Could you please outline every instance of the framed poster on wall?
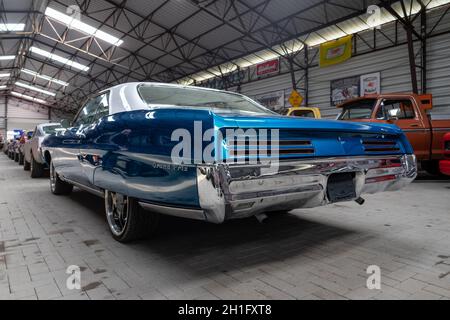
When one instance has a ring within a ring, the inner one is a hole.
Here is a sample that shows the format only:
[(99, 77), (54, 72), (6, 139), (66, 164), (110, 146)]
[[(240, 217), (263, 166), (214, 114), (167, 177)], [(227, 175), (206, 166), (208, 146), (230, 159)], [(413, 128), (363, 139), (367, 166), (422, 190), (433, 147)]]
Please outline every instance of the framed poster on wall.
[(276, 74), (280, 72), (280, 61), (279, 59), (276, 59), (268, 61), (258, 64), (256, 67), (256, 72), (258, 77), (262, 77), (271, 75)]
[(361, 76), (361, 96), (363, 96), (371, 94), (380, 94), (381, 92), (381, 75), (378, 71), (378, 73), (367, 74)]
[(356, 98), (360, 96), (360, 76), (355, 76), (353, 77), (345, 78), (331, 81), (331, 105), (336, 106), (350, 99)]
[(285, 94), (284, 90), (280, 90), (280, 91), (271, 92), (259, 95), (254, 96), (253, 98), (261, 104), (269, 109), (273, 111), (278, 111), (282, 110), (285, 106)]

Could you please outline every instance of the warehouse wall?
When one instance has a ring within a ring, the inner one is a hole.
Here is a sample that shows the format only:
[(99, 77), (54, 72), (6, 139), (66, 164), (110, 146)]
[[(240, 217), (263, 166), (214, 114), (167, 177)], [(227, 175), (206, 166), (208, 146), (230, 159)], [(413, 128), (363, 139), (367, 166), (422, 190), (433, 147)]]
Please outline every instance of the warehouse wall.
[(13, 98), (9, 98), (7, 106), (7, 126), (8, 130), (19, 129), (30, 130), (34, 129), (36, 125), (47, 122), (49, 122), (49, 116), (48, 109), (44, 107), (35, 106), (26, 102), (25, 101)]
[[(335, 107), (331, 107), (330, 97), (331, 91), (330, 86), (332, 80), (378, 72), (381, 72), (381, 89), (383, 93), (400, 92), (412, 92), (409, 64), (409, 59), (406, 41), (406, 35), (402, 27), (392, 23), (381, 28), (384, 36), (378, 33), (376, 40), (376, 50), (368, 46), (365, 42), (358, 38), (356, 49), (357, 54), (348, 61), (341, 64), (325, 68), (318, 68), (318, 58), (313, 60), (312, 66), (309, 70), (309, 105), (319, 107), (325, 117), (332, 118), (336, 116), (338, 111)], [(434, 94), (434, 105), (433, 114), (450, 114), (450, 45), (450, 33), (429, 37), (427, 49), (428, 53), (427, 58), (428, 69), (427, 74), (427, 93)], [(292, 89), (291, 75), (287, 73), (281, 75), (241, 85), (241, 93), (251, 96), (277, 91), (284, 90), (286, 98), (286, 106), (290, 106), (287, 100)], [(434, 10), (428, 13), (428, 29), (432, 28), (440, 17), (440, 10)], [(444, 19), (438, 27), (434, 30), (433, 34), (438, 34), (450, 31), (450, 19)], [(373, 43), (374, 31), (365, 31), (358, 35), (368, 43)], [(418, 55), (418, 63), (420, 63), (420, 44), (416, 41), (415, 50)], [(314, 48), (309, 51), (309, 57), (314, 57), (318, 49)], [(396, 39), (401, 45), (394, 47), (390, 39)], [(303, 71), (298, 71), (295, 78), (299, 79), (304, 75)], [(419, 82), (421, 78), (421, 69), (417, 68), (417, 74)], [(305, 83), (301, 82), (298, 86), (303, 89)], [(281, 72), (287, 72), (282, 68)], [(421, 90), (421, 82), (418, 89)]]
[[(0, 100), (0, 132), (5, 132), (6, 127), (8, 131), (16, 129), (32, 130), (39, 124), (50, 122), (59, 122), (63, 119), (73, 120), (73, 115), (56, 109), (49, 109), (46, 107), (32, 104), (22, 100), (10, 97), (7, 101), (6, 99)], [(2, 114), (4, 116), (6, 113), (6, 118), (2, 118)]]
[(433, 95), (433, 103), (434, 105), (433, 114), (450, 114), (450, 38), (450, 34), (446, 34), (432, 39), (429, 43), (428, 47), (429, 53), (427, 59), (428, 67), (427, 78), (427, 92), (432, 93)]

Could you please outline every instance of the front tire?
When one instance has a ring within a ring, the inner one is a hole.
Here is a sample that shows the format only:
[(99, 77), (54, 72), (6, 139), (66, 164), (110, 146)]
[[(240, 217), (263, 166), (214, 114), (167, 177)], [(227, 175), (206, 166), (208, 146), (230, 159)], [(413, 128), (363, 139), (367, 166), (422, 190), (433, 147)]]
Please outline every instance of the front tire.
[(52, 162), (50, 164), (50, 188), (52, 193), (56, 195), (67, 195), (71, 193), (73, 189), (73, 185), (70, 184), (60, 179), (59, 176), (56, 171)]
[(31, 167), (31, 166), (30, 162), (27, 161), (25, 157), (24, 158), (24, 162), (23, 167), (24, 165), (24, 171), (30, 171)]
[(19, 165), (24, 165), (24, 154), (20, 153), (19, 156)]
[(41, 178), (44, 174), (44, 166), (36, 161), (35, 161), (34, 157), (31, 157), (31, 168), (30, 166), (31, 174), (31, 178)]
[(159, 222), (159, 214), (146, 211), (141, 207), (136, 199), (123, 195), (109, 191), (105, 191), (105, 209), (106, 217), (110, 231), (114, 239), (120, 242), (125, 243), (145, 238), (153, 234), (155, 231)]

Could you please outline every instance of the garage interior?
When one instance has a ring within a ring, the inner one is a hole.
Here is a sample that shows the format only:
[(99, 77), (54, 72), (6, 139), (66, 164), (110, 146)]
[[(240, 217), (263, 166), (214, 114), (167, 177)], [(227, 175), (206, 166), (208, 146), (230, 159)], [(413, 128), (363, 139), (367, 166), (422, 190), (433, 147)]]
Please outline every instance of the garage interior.
[[(238, 92), (260, 102), (278, 113), (285, 113), (291, 105), (291, 93), (296, 90), (301, 96), (301, 105), (319, 108), (322, 118), (335, 119), (340, 112), (333, 91), (340, 81), (356, 81), (359, 89), (361, 75), (378, 75), (380, 93), (432, 94), (432, 116), (450, 118), (450, 1), (446, 0), (310, 0), (306, 1), (288, 0), (97, 0), (0, 0), (0, 132), (6, 142), (14, 129), (33, 130), (39, 124), (73, 118), (89, 97), (109, 87), (128, 82), (161, 82)], [(306, 299), (450, 300), (450, 179), (421, 172), (416, 181), (401, 191), (366, 196), (364, 206), (353, 203), (339, 203), (319, 208), (294, 210), (287, 214), (270, 216), (263, 224), (254, 219), (235, 220), (218, 226), (166, 216), (152, 239), (124, 245), (113, 240), (105, 223), (104, 200), (76, 188), (69, 197), (54, 197), (49, 190), (49, 178), (30, 179), (29, 173), (2, 154), (0, 158), (0, 299), (187, 299), (279, 299), (283, 300)], [(351, 59), (326, 67), (322, 65), (320, 49), (324, 43), (351, 36)], [(66, 285), (67, 268), (72, 265), (81, 267), (81, 290), (69, 290)], [(368, 288), (369, 266), (381, 268), (381, 287), (375, 290)], [(57, 11), (75, 17), (98, 31), (91, 32), (61, 20)]]

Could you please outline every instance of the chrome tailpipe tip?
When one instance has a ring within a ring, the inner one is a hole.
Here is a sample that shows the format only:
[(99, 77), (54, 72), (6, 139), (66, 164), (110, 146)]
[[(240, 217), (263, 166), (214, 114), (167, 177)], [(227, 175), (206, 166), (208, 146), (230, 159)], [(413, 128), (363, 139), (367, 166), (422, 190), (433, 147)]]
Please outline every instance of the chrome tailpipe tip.
[(269, 217), (265, 214), (257, 214), (259, 215), (255, 215), (255, 217), (258, 221), (259, 223), (263, 224), (268, 218)]

